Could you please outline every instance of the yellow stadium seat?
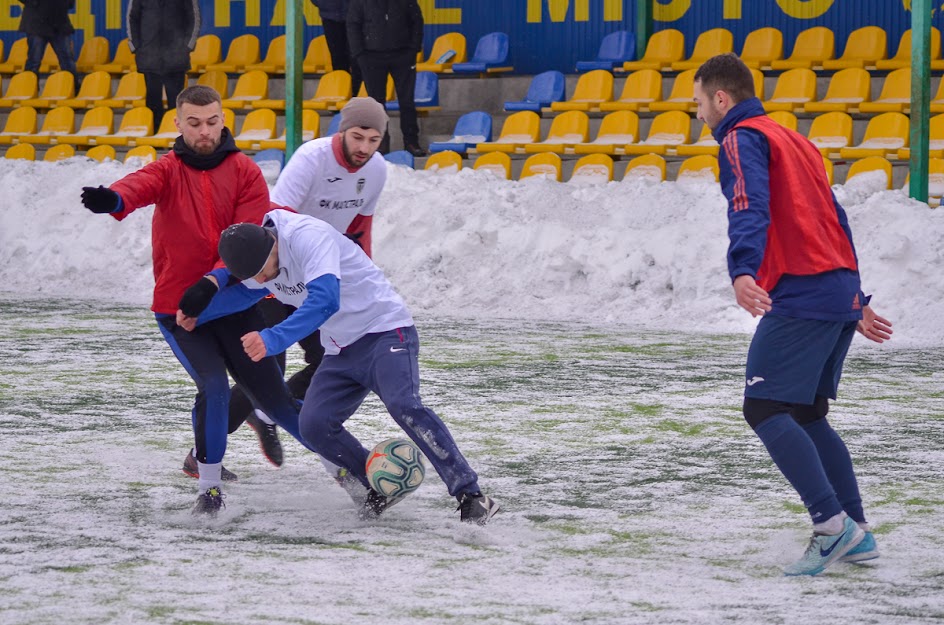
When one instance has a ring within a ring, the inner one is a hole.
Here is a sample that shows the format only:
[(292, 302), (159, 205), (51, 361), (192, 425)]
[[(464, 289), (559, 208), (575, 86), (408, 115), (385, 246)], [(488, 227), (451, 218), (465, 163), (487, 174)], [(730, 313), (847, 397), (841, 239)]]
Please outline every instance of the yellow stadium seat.
[(167, 148), (173, 146), (177, 138), (180, 134), (175, 125), (176, 109), (170, 109), (164, 113), (158, 130), (154, 135), (137, 138), (135, 142), (137, 146), (149, 146), (163, 148)]
[(882, 156), (870, 156), (856, 161), (851, 164), (848, 171), (845, 183), (848, 184), (854, 177), (864, 174), (874, 172), (881, 172), (885, 174), (886, 184), (887, 189), (892, 189), (892, 167), (890, 162)]
[(665, 160), (661, 155), (655, 154), (646, 154), (635, 157), (628, 162), (623, 175), (622, 181), (632, 180), (649, 179), (660, 182), (666, 180), (666, 164)]
[(135, 145), (134, 140), (140, 137), (145, 137), (153, 135), (153, 114), (150, 109), (142, 106), (133, 108), (124, 113), (118, 129), (114, 134), (97, 138), (97, 142), (101, 144), (118, 145)]
[(114, 132), (114, 114), (112, 108), (100, 106), (87, 111), (84, 115), (79, 129), (76, 133), (57, 137), (57, 142), (84, 146), (97, 144), (99, 137), (110, 135)]
[(108, 62), (110, 53), (108, 40), (105, 37), (97, 36), (85, 41), (82, 46), (76, 64), (77, 71), (81, 73), (91, 73), (97, 71), (97, 67)]
[(15, 74), (24, 70), (27, 59), (28, 46), (27, 42), (27, 38), (24, 37), (13, 42), (10, 48), (8, 58), (2, 63), (0, 63), (0, 74)]
[(302, 107), (306, 109), (319, 110), (340, 110), (351, 98), (352, 92), (351, 75), (345, 70), (335, 70), (323, 76), (319, 81), (314, 96), (302, 102)]
[[(939, 114), (931, 117), (929, 121), (929, 156), (932, 158), (944, 158), (944, 114)], [(910, 148), (900, 148), (897, 152), (897, 158), (901, 160), (908, 160), (910, 157)]]
[(609, 182), (613, 180), (613, 159), (609, 156), (605, 154), (589, 154), (578, 159), (574, 166), (569, 182), (576, 183), (584, 183), (597, 184)]
[(221, 71), (207, 71), (200, 75), (197, 81), (197, 85), (209, 86), (218, 92), (222, 100), (227, 99), (229, 94), (228, 87), (228, 78), (226, 73)]
[(110, 62), (95, 67), (95, 71), (105, 71), (111, 74), (121, 74), (135, 71), (136, 64), (134, 56), (132, 52), (127, 38), (121, 40), (116, 48), (114, 56)]
[(224, 118), (224, 126), (229, 129), (231, 133), (235, 134), (235, 115), (234, 111), (230, 109), (224, 108), (222, 110)]
[(535, 154), (527, 158), (523, 164), (521, 172), (519, 176), (519, 180), (523, 180), (531, 177), (536, 177), (552, 179), (560, 182), (562, 178), (562, 165), (560, 156), (557, 153), (543, 153)]
[(711, 155), (717, 157), (720, 146), (714, 138), (707, 124), (703, 124), (699, 137), (693, 144), (684, 144), (676, 146), (676, 154), (680, 156)]
[(101, 105), (113, 108), (130, 108), (144, 106), (146, 91), (144, 76), (138, 72), (130, 72), (121, 77), (117, 88), (112, 98), (101, 101)]
[(275, 139), (277, 132), (277, 119), (274, 111), (267, 109), (259, 109), (249, 112), (244, 118), (239, 133), (234, 136), (237, 147), (244, 150), (258, 149), (258, 145), (261, 141)]
[(864, 69), (851, 67), (837, 72), (830, 79), (826, 94), (822, 100), (808, 102), (803, 105), (804, 111), (808, 113), (817, 113), (835, 111), (858, 112), (860, 104), (869, 100), (871, 92), (871, 74)]
[(768, 114), (769, 117), (784, 127), (797, 132), (798, 126), (798, 119), (793, 113), (786, 111), (775, 111)]
[(13, 76), (7, 83), (7, 86), (3, 96), (0, 100), (0, 107), (10, 108), (18, 106), (22, 106), (24, 101), (36, 98), (38, 94), (38, 80), (35, 73), (23, 71)]
[(73, 74), (66, 71), (60, 71), (53, 74), (47, 78), (40, 95), (36, 98), (27, 99), (20, 102), (20, 105), (27, 106), (32, 106), (35, 108), (52, 108), (60, 105), (64, 101), (75, 97), (75, 83)]
[(47, 44), (44, 50), (39, 69), (39, 73), (46, 74), (62, 71), (60, 65), (58, 57), (53, 50), (51, 45)]
[(221, 42), (218, 36), (211, 34), (199, 36), (194, 49), (190, 54), (190, 62), (191, 66), (189, 73), (196, 74), (205, 72), (208, 65), (220, 63), (221, 61), (222, 49)]
[[(395, 89), (392, 76), (388, 74), (387, 79), (385, 97), (385, 102), (392, 102), (395, 98)], [(367, 97), (366, 83), (362, 82), (356, 97)]]
[(31, 144), (26, 144), (23, 143), (14, 145), (7, 149), (4, 155), (6, 159), (17, 160), (35, 160), (35, 147)]
[(694, 77), (697, 69), (690, 69), (682, 72), (677, 75), (674, 82), (669, 96), (666, 100), (654, 102), (649, 105), (650, 110), (655, 112), (672, 111), (684, 111), (695, 112), (697, 107), (693, 99), (694, 95), (693, 91)]
[(601, 102), (598, 109), (602, 112), (619, 111), (648, 111), (650, 103), (662, 100), (662, 77), (659, 71), (649, 69), (634, 71), (626, 77), (620, 97), (616, 100)]
[[(875, 65), (878, 70), (892, 70), (911, 67), (911, 58), (912, 36), (911, 29), (907, 29), (902, 36), (896, 53), (891, 59), (881, 59), (877, 61)], [(931, 66), (931, 70), (944, 69), (944, 60), (940, 59), (941, 53), (941, 33), (937, 28), (931, 27), (931, 33), (930, 52)]]
[(42, 160), (46, 162), (56, 162), (68, 159), (75, 156), (75, 149), (72, 145), (64, 144), (51, 146), (46, 151)]
[(152, 146), (136, 146), (128, 151), (125, 155), (124, 162), (128, 162), (132, 159), (136, 159), (144, 164), (156, 161), (158, 157), (156, 149)]
[(825, 61), (834, 57), (835, 51), (835, 35), (831, 29), (824, 27), (813, 27), (799, 33), (795, 41), (791, 55), (786, 59), (772, 61), (771, 66), (773, 70), (787, 70), (799, 68), (811, 69), (820, 68)]
[(107, 145), (98, 145), (89, 149), (85, 154), (86, 157), (101, 162), (108, 160), (117, 160), (116, 150), (113, 146)]
[(828, 184), (831, 186), (834, 184), (834, 166), (831, 160), (825, 157), (822, 158), (827, 177)]
[(415, 71), (429, 71), (437, 73), (451, 73), (453, 63), (467, 62), (467, 44), (465, 36), (457, 32), (450, 32), (437, 37), (432, 47), (428, 61), (418, 63)]
[(589, 119), (586, 113), (577, 110), (565, 112), (553, 118), (548, 134), (545, 140), (541, 142), (525, 144), (524, 149), (525, 153), (552, 152), (563, 154), (567, 148), (572, 151), (574, 146), (579, 143), (586, 143), (589, 139)]
[[(315, 110), (302, 110), (302, 141), (305, 142), (312, 140), (320, 136), (320, 116)], [(264, 140), (259, 142), (259, 150), (271, 149), (272, 148), (285, 150), (286, 144), (286, 134), (284, 131), (281, 136), (275, 139)]]
[(823, 156), (838, 155), (841, 149), (852, 145), (853, 139), (853, 118), (845, 112), (835, 111), (819, 115), (814, 118), (808, 133), (807, 137), (820, 151)]
[(718, 183), (719, 175), (719, 166), (717, 157), (709, 154), (703, 154), (690, 157), (683, 161), (676, 176), (676, 181), (681, 182), (685, 180), (704, 181), (710, 180)]
[(717, 55), (733, 52), (733, 34), (725, 28), (715, 28), (703, 32), (697, 37), (691, 57), (685, 60), (671, 62), (671, 69), (677, 71), (696, 70), (708, 59)]
[(601, 103), (613, 100), (613, 75), (607, 70), (594, 70), (580, 75), (571, 98), (562, 102), (551, 102), (551, 111), (590, 111), (599, 110)]
[(769, 69), (773, 61), (783, 59), (783, 36), (781, 31), (772, 27), (764, 27), (749, 33), (745, 39), (740, 56), (741, 60), (749, 67), (753, 69)]
[(763, 102), (763, 107), (768, 113), (774, 111), (785, 111), (792, 112), (796, 110), (802, 110), (805, 104), (815, 99), (816, 95), (816, 75), (812, 70), (804, 68), (797, 68), (785, 72), (778, 77), (774, 88), (774, 92), (770, 98)]
[(759, 70), (751, 68), (752, 76), (754, 80), (755, 96), (763, 101), (765, 94), (765, 82), (763, 73)]
[(534, 143), (538, 141), (540, 129), (540, 117), (534, 111), (519, 111), (507, 117), (504, 122), (499, 137), (494, 142), (480, 143), (476, 145), (476, 152), (490, 152), (494, 151), (509, 152), (522, 152), (525, 144)]
[(259, 62), (260, 46), (258, 38), (255, 35), (247, 34), (236, 37), (231, 41), (225, 59), (219, 63), (208, 64), (206, 67), (207, 71), (216, 70), (232, 73), (243, 71), (249, 65)]
[(670, 68), (671, 64), (684, 58), (685, 49), (683, 32), (674, 29), (667, 29), (653, 33), (648, 42), (643, 57), (637, 61), (626, 61), (623, 65), (623, 71), (634, 71), (644, 69), (662, 70)]
[(670, 150), (674, 150), (678, 145), (689, 143), (691, 135), (691, 118), (687, 113), (680, 111), (668, 111), (659, 114), (653, 119), (646, 140), (625, 145), (623, 149), (626, 155), (635, 155), (648, 153), (665, 154)]
[(601, 122), (596, 138), (592, 142), (577, 144), (574, 148), (575, 154), (590, 154), (594, 153), (615, 154), (622, 153), (623, 146), (635, 141), (639, 133), (639, 119), (637, 113), (630, 111), (616, 111), (606, 115)]
[(86, 75), (82, 82), (78, 93), (75, 98), (66, 99), (61, 102), (61, 105), (73, 108), (90, 108), (94, 106), (100, 105), (102, 101), (109, 99), (111, 95), (111, 75), (106, 72), (101, 71), (97, 71)]
[(848, 68), (874, 68), (878, 60), (887, 58), (887, 34), (883, 28), (876, 26), (867, 26), (852, 31), (848, 38), (842, 55), (836, 59), (828, 59), (823, 62), (823, 70), (838, 70)]
[(42, 126), (38, 132), (33, 134), (22, 135), (18, 138), (21, 143), (44, 144), (50, 144), (58, 136), (75, 134), (75, 114), (73, 109), (66, 107), (58, 107), (49, 111), (45, 116), (43, 120)]
[(3, 130), (0, 134), (0, 145), (9, 145), (13, 143), (14, 138), (23, 135), (35, 134), (38, 129), (37, 113), (35, 109), (31, 107), (17, 107), (8, 114)]
[(333, 70), (331, 62), (330, 54), (325, 35), (320, 35), (312, 40), (307, 49), (306, 55), (302, 64), (304, 74), (326, 73)]
[(262, 71), (268, 74), (284, 74), (286, 63), (286, 35), (279, 35), (270, 41), (265, 58), (260, 62), (247, 65), (245, 69), (249, 71), (257, 70)]
[(891, 71), (885, 78), (880, 95), (875, 101), (861, 103), (858, 111), (869, 114), (894, 111), (906, 113), (910, 113), (911, 85), (911, 67), (906, 67)]
[(268, 76), (265, 71), (256, 70), (244, 72), (238, 79), (232, 94), (226, 99), (222, 101), (222, 107), (237, 110), (245, 108), (251, 108), (252, 102), (262, 100), (268, 98)]
[(909, 147), (909, 119), (904, 115), (895, 111), (878, 115), (870, 120), (866, 128), (865, 135), (861, 143), (857, 146), (842, 148), (839, 156), (844, 159), (860, 159), (870, 156), (897, 156), (898, 149)]
[(435, 153), (428, 158), (423, 169), (452, 173), (452, 167), (457, 171), (462, 170), (462, 156), (456, 152), (449, 150)]
[(511, 178), (511, 160), (509, 154), (502, 152), (491, 152), (480, 156), (474, 162), (473, 169), (477, 171), (486, 171), (500, 178), (507, 180)]

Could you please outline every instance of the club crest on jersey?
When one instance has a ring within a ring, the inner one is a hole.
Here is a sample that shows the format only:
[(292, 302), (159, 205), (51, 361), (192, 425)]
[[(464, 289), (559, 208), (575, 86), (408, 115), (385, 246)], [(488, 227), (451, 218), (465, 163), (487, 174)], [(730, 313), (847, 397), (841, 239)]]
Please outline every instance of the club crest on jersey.
[(365, 179), (360, 177), (357, 181), (356, 186), (356, 190), (359, 195), (362, 191), (365, 185)]

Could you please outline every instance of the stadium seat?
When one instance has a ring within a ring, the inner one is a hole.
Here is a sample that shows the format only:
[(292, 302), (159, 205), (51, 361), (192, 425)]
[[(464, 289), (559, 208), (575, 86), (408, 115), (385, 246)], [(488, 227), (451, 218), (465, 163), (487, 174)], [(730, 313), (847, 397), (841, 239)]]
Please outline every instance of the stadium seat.
[(834, 111), (858, 112), (860, 104), (869, 100), (871, 92), (871, 75), (867, 70), (851, 67), (836, 72), (829, 81), (826, 94), (822, 100), (808, 102), (803, 105), (804, 111), (808, 113), (818, 113)]
[(764, 27), (749, 33), (745, 39), (740, 56), (741, 60), (750, 68), (762, 70), (770, 68), (773, 61), (783, 59), (783, 36), (781, 31), (772, 27)]
[(655, 154), (646, 154), (635, 157), (628, 162), (623, 175), (622, 181), (632, 180), (647, 179), (663, 182), (666, 178), (666, 164), (665, 160), (661, 155)]
[(121, 74), (135, 71), (135, 58), (132, 52), (127, 38), (120, 41), (116, 48), (114, 56), (111, 61), (95, 67), (94, 71), (105, 71), (111, 74)]
[[(438, 77), (436, 73), (426, 71), (422, 72), (416, 72), (414, 95), (414, 101), (416, 109), (419, 113), (427, 113), (433, 111), (440, 110), (439, 100)], [(385, 109), (392, 111), (399, 111), (399, 101), (395, 98), (386, 100)]]
[(8, 57), (0, 65), (0, 74), (15, 74), (24, 70), (27, 59), (28, 46), (26, 37), (14, 41), (10, 48)]
[(684, 144), (676, 146), (676, 155), (681, 156), (711, 155), (717, 157), (720, 147), (707, 124), (703, 124), (698, 138), (693, 144)]
[(662, 70), (670, 68), (673, 62), (681, 61), (684, 57), (685, 50), (683, 33), (675, 29), (667, 29), (653, 33), (649, 40), (643, 57), (635, 61), (627, 61), (623, 63), (622, 70), (630, 72), (645, 69)]
[(89, 108), (100, 105), (102, 101), (109, 99), (111, 95), (111, 75), (103, 71), (96, 71), (86, 75), (82, 82), (78, 93), (75, 98), (66, 99), (61, 102), (61, 105), (73, 108)]
[(672, 62), (670, 66), (673, 71), (697, 70), (705, 61), (714, 56), (731, 52), (733, 51), (733, 34), (725, 28), (715, 28), (703, 32), (697, 37), (691, 57), (687, 59)]
[(194, 49), (190, 54), (190, 68), (189, 73), (193, 74), (204, 73), (208, 65), (216, 64), (221, 62), (222, 48), (221, 41), (218, 36), (211, 34), (199, 36)]
[(520, 181), (531, 177), (550, 178), (560, 182), (562, 178), (562, 167), (561, 158), (557, 153), (547, 152), (532, 155), (525, 160), (519, 178)]
[(412, 169), (415, 167), (415, 158), (411, 153), (405, 150), (397, 150), (384, 155), (385, 160), (393, 164), (408, 167)]
[(250, 150), (259, 149), (259, 141), (275, 139), (277, 132), (277, 117), (274, 111), (267, 109), (259, 109), (249, 112), (244, 118), (239, 133), (233, 137), (238, 147), (243, 150)]
[(273, 162), (277, 164), (279, 173), (284, 168), (285, 162), (285, 152), (282, 150), (274, 148), (269, 148), (258, 152), (252, 156), (253, 161), (258, 164), (270, 162)]
[(892, 189), (892, 167), (890, 162), (886, 159), (880, 156), (871, 156), (856, 161), (851, 164), (847, 173), (845, 184), (847, 184), (855, 177), (864, 174), (875, 172), (879, 172), (883, 173), (886, 181), (885, 188)]
[(89, 73), (97, 71), (96, 67), (107, 63), (110, 57), (109, 42), (105, 37), (97, 36), (86, 40), (81, 47), (79, 55), (76, 61), (76, 68), (79, 73)]
[(470, 149), (474, 149), (477, 144), (492, 141), (492, 119), (489, 114), (481, 111), (472, 111), (461, 116), (457, 122), (452, 137), (447, 141), (430, 143), (428, 148), (430, 153), (434, 153), (449, 150), (462, 154), (467, 153)]
[(624, 63), (632, 60), (635, 54), (635, 37), (630, 31), (622, 30), (605, 35), (601, 42), (596, 59), (589, 61), (577, 61), (576, 66), (577, 73), (598, 70), (604, 70), (611, 72), (617, 68), (621, 68)]
[[(912, 30), (908, 29), (902, 34), (896, 54), (892, 58), (886, 59), (878, 59), (875, 64), (877, 70), (894, 70), (904, 68), (910, 68), (911, 64)], [(941, 59), (941, 32), (936, 28), (932, 26), (931, 31), (930, 53), (931, 65), (931, 70), (944, 69), (944, 60)]]
[[(385, 93), (385, 102), (393, 100), (395, 97), (395, 90), (392, 76), (388, 74)], [(363, 81), (355, 97), (367, 97), (367, 91), (366, 84)]]
[(454, 63), (452, 68), (454, 73), (477, 73), (482, 74), (508, 72), (513, 70), (508, 61), (509, 47), (508, 34), (501, 32), (494, 32), (482, 36), (477, 43), (473, 56), (467, 63)]
[(261, 71), (267, 74), (284, 74), (286, 65), (286, 35), (279, 35), (270, 40), (265, 57), (261, 62), (248, 64), (245, 68), (246, 71)]
[(763, 108), (769, 113), (775, 111), (785, 111), (790, 112), (802, 110), (805, 104), (816, 99), (816, 75), (812, 70), (805, 68), (797, 68), (786, 71), (779, 76), (775, 84), (774, 91), (769, 100), (763, 101)]
[(43, 162), (56, 162), (68, 159), (75, 156), (75, 149), (72, 145), (64, 144), (50, 146), (46, 151), (43, 157)]
[(136, 138), (150, 136), (154, 133), (153, 122), (153, 114), (150, 109), (142, 106), (133, 108), (124, 113), (118, 129), (114, 134), (97, 138), (97, 143), (113, 145), (129, 145), (134, 143)]
[(552, 70), (535, 75), (532, 79), (527, 93), (523, 101), (505, 101), (504, 110), (510, 112), (530, 110), (539, 113), (545, 108), (549, 108), (553, 102), (563, 101), (565, 97), (565, 77), (560, 71)]
[(35, 160), (35, 147), (31, 144), (22, 143), (20, 144), (14, 145), (7, 149), (4, 155), (5, 159), (16, 160), (27, 160), (31, 161)]
[(454, 167), (456, 172), (462, 169), (462, 156), (455, 152), (451, 151), (443, 151), (432, 155), (427, 159), (424, 168), (425, 170), (429, 170), (447, 172), (451, 172)]
[(860, 112), (867, 114), (896, 111), (908, 114), (910, 110), (911, 90), (911, 67), (904, 67), (890, 72), (885, 78), (880, 95), (875, 101), (861, 103), (858, 108)]
[(156, 149), (152, 146), (138, 146), (129, 150), (125, 155), (124, 162), (127, 163), (133, 159), (140, 161), (142, 165), (145, 164), (156, 161), (158, 157)]
[(866, 26), (852, 31), (847, 40), (843, 53), (839, 58), (824, 60), (822, 67), (826, 70), (839, 70), (847, 68), (874, 68), (877, 61), (881, 59), (886, 59), (888, 52), (886, 30), (877, 26)]
[(57, 137), (57, 142), (66, 144), (87, 146), (96, 144), (99, 137), (109, 135), (114, 132), (114, 114), (112, 108), (100, 106), (87, 111), (84, 115), (78, 131), (72, 134)]
[[(944, 114), (939, 114), (931, 117), (929, 121), (929, 156), (932, 158), (944, 158)], [(898, 159), (907, 161), (910, 157), (910, 148), (900, 148), (896, 154)]]
[(46, 44), (39, 68), (39, 73), (44, 74), (56, 73), (57, 72), (62, 71), (58, 57), (53, 50), (51, 45)]
[(341, 119), (341, 114), (334, 114), (331, 119), (327, 130), (325, 136), (332, 136), (338, 133), (340, 125)]
[(35, 134), (38, 129), (38, 116), (36, 110), (31, 107), (17, 107), (9, 113), (5, 122), (3, 130), (0, 134), (0, 145), (9, 145), (13, 143), (14, 138), (23, 135), (28, 135)]
[(416, 72), (452, 73), (453, 64), (467, 62), (467, 45), (465, 36), (457, 32), (450, 32), (437, 37), (433, 44), (428, 61), (416, 64)]
[(797, 35), (791, 55), (786, 59), (772, 61), (771, 66), (773, 70), (788, 70), (800, 68), (807, 69), (821, 68), (824, 61), (833, 58), (835, 53), (835, 35), (831, 29), (819, 26), (810, 28), (801, 32)]
[(13, 76), (7, 83), (5, 92), (0, 100), (0, 107), (9, 108), (21, 106), (24, 101), (36, 98), (38, 94), (38, 79), (36, 74), (32, 72), (22, 71)]
[(101, 101), (101, 105), (108, 106), (112, 108), (128, 108), (144, 106), (145, 102), (146, 88), (143, 74), (135, 71), (126, 74), (122, 76), (113, 97), (105, 100)]
[(624, 145), (634, 142), (639, 135), (639, 117), (634, 111), (615, 111), (606, 115), (602, 120), (595, 139), (589, 143), (584, 142), (574, 146), (574, 153), (579, 154), (591, 154), (595, 153), (610, 154), (621, 153)]
[(476, 145), (476, 152), (490, 152), (495, 151), (510, 152), (523, 151), (523, 145), (530, 143), (535, 143), (539, 140), (540, 126), (540, 119), (537, 113), (530, 111), (519, 111), (509, 116), (504, 122), (498, 139), (491, 142), (483, 142)]
[(684, 160), (680, 166), (676, 178), (676, 182), (689, 181), (707, 181), (718, 182), (719, 176), (719, 166), (717, 157), (709, 154), (703, 154), (690, 157)]
[(754, 80), (755, 96), (763, 101), (765, 94), (765, 82), (763, 73), (759, 70), (751, 68), (751, 72)]
[(586, 113), (577, 110), (564, 112), (553, 119), (545, 141), (531, 143), (524, 145), (524, 153), (554, 152), (560, 154), (571, 151), (576, 144), (589, 142), (589, 119)]
[(662, 101), (653, 102), (649, 105), (649, 109), (654, 112), (673, 111), (682, 111), (695, 112), (697, 107), (694, 101), (694, 77), (697, 69), (688, 69), (678, 74), (673, 83), (672, 89), (668, 98)]
[(473, 165), (473, 169), (477, 171), (486, 171), (500, 178), (507, 180), (511, 178), (511, 158), (507, 153), (501, 152), (491, 152), (480, 156), (476, 159)]
[(574, 166), (569, 182), (573, 183), (590, 184), (599, 184), (609, 182), (613, 180), (613, 159), (609, 156), (605, 154), (589, 154), (578, 159)]
[(153, 135), (136, 138), (135, 142), (137, 146), (146, 145), (158, 148), (168, 148), (174, 145), (176, 139), (180, 134), (176, 127), (175, 123), (176, 109), (170, 109), (164, 113), (158, 131)]
[(798, 119), (792, 112), (784, 111), (775, 111), (768, 114), (769, 117), (784, 127), (797, 132), (798, 126)]
[(626, 77), (621, 94), (617, 100), (613, 101), (601, 102), (599, 108), (601, 112), (618, 111), (622, 110), (629, 111), (648, 111), (651, 103), (662, 100), (662, 77), (660, 72), (650, 69), (633, 71)]
[(319, 81), (314, 96), (302, 102), (303, 109), (322, 110), (340, 110), (351, 98), (352, 92), (351, 75), (345, 70), (334, 70), (323, 76)]
[(579, 76), (572, 97), (564, 101), (551, 103), (551, 111), (594, 111), (599, 110), (600, 104), (612, 100), (613, 90), (613, 75), (608, 70), (594, 70)]
[(822, 158), (827, 177), (828, 184), (831, 186), (834, 184), (834, 166), (831, 160), (825, 157)]
[(53, 74), (47, 78), (40, 95), (36, 98), (27, 99), (20, 102), (20, 105), (27, 106), (31, 106), (35, 108), (51, 108), (59, 106), (65, 100), (71, 99), (75, 97), (75, 76), (70, 72), (64, 71), (60, 71)]
[(41, 128), (37, 133), (22, 135), (17, 139), (22, 143), (43, 144), (51, 144), (54, 137), (73, 134), (75, 133), (75, 115), (74, 110), (68, 107), (58, 107), (49, 111), (45, 116)]
[(320, 35), (312, 40), (307, 49), (302, 65), (302, 70), (304, 74), (327, 73), (333, 71), (329, 50), (325, 35)]
[(820, 151), (823, 156), (838, 156), (840, 149), (852, 145), (853, 141), (853, 118), (845, 112), (835, 111), (819, 115), (814, 118), (808, 132), (807, 137)]
[(691, 118), (687, 113), (680, 111), (669, 111), (658, 114), (653, 120), (646, 139), (642, 141), (625, 145), (623, 149), (626, 155), (635, 155), (649, 153), (666, 154), (670, 149), (674, 150), (676, 146), (690, 142), (691, 132)]
[(878, 115), (869, 121), (862, 142), (857, 146), (841, 148), (840, 157), (844, 159), (860, 159), (871, 156), (886, 156), (897, 157), (897, 153), (900, 148), (909, 147), (909, 119), (901, 113), (891, 112)]
[(225, 108), (222, 109), (224, 120), (224, 126), (229, 129), (232, 134), (235, 134), (235, 114), (233, 110)]
[(115, 147), (108, 145), (98, 145), (89, 149), (85, 154), (86, 157), (97, 161), (102, 162), (109, 160), (115, 161), (117, 158)]
[(206, 71), (200, 75), (197, 81), (197, 85), (209, 86), (218, 92), (222, 100), (227, 99), (229, 94), (228, 87), (228, 77), (226, 73), (221, 71)]
[[(306, 142), (314, 139), (320, 137), (320, 116), (315, 110), (302, 110), (302, 142)], [(283, 131), (282, 135), (276, 139), (264, 140), (259, 142), (259, 150), (276, 149), (284, 151), (286, 147), (286, 132)]]
[(268, 98), (268, 76), (265, 71), (253, 70), (240, 75), (231, 95), (221, 102), (223, 107), (238, 110), (252, 108), (252, 103)]
[(258, 38), (252, 34), (245, 34), (234, 38), (230, 43), (226, 56), (222, 62), (209, 64), (206, 67), (207, 71), (216, 70), (232, 73), (241, 72), (249, 65), (259, 63), (260, 45)]

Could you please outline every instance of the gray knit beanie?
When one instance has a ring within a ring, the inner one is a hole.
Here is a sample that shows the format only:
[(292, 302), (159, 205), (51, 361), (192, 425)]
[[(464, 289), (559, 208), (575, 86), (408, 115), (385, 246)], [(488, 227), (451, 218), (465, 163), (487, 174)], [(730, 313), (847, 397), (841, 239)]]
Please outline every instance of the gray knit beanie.
[(358, 97), (350, 100), (341, 111), (341, 120), (339, 128), (340, 133), (352, 127), (361, 127), (374, 129), (383, 134), (386, 130), (388, 119), (384, 106), (371, 97)]
[(258, 225), (247, 223), (240, 223), (228, 227), (221, 235), (218, 247), (218, 252), (225, 265), (232, 275), (241, 280), (252, 278), (261, 272), (275, 243), (275, 236), (268, 230)]

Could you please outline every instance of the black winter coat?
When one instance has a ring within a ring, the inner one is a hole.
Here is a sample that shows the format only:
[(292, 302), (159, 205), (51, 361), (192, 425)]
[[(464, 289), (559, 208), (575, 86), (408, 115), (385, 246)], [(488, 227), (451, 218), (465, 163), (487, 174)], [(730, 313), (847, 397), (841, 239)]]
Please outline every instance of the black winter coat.
[(351, 0), (346, 21), (349, 45), (351, 53), (354, 58), (365, 52), (394, 52), (409, 51), (415, 54), (422, 50), (424, 19), (416, 0)]
[(75, 0), (18, 0), (24, 5), (19, 27), (19, 31), (27, 34), (48, 37), (53, 37), (73, 34), (74, 30), (68, 14), (75, 6)]
[(190, 52), (195, 46), (200, 32), (201, 20), (198, 0), (129, 0), (127, 12), (128, 17), (127, 28), (130, 48), (135, 54), (138, 72), (168, 73), (187, 72), (190, 68)]
[(338, 22), (345, 22), (348, 10), (349, 0), (310, 0), (319, 10), (320, 15), (323, 20), (325, 19)]

